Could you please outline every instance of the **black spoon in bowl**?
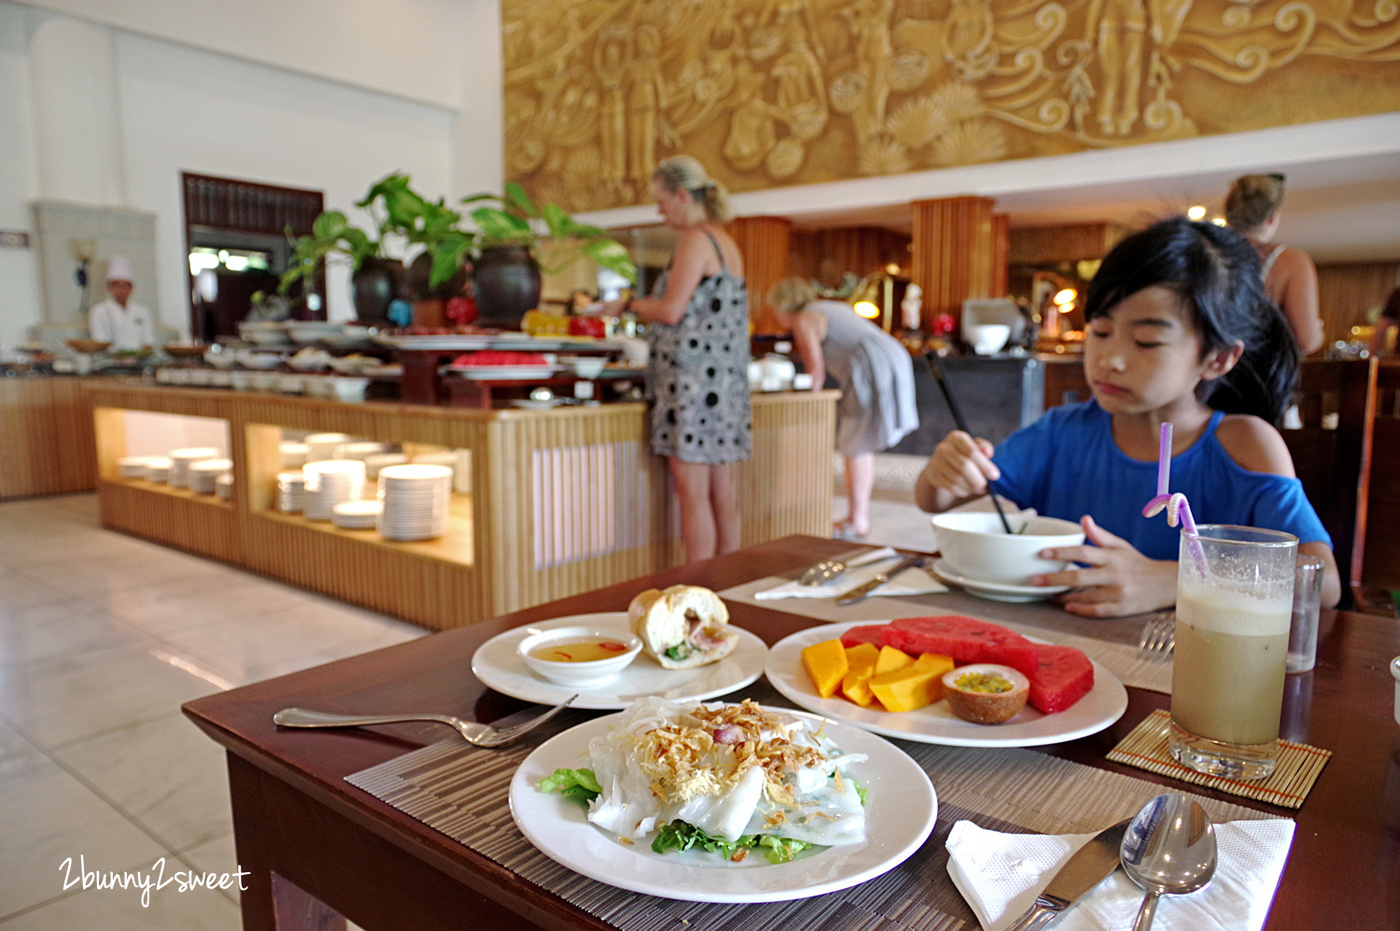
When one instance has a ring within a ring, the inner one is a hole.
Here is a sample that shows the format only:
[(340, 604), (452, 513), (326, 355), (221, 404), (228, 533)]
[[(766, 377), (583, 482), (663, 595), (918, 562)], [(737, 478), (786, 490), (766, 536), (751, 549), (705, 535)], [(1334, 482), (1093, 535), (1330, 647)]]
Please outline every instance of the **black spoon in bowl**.
[[(957, 429), (972, 435), (951, 392), (941, 368), (937, 361), (936, 352), (929, 352), (925, 356), (928, 365), (947, 403)], [(998, 516), (1007, 534), (1015, 534), (1008, 521), (992, 483), (988, 481), (989, 494)]]

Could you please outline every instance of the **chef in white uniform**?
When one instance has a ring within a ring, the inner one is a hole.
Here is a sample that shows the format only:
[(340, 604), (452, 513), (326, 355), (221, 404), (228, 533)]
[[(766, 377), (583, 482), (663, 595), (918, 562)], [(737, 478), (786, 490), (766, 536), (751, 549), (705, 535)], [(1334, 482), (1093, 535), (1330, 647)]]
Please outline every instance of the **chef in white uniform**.
[(129, 301), (133, 289), (131, 263), (125, 256), (114, 256), (108, 262), (106, 284), (109, 297), (89, 308), (89, 328), (91, 339), (112, 343), (112, 348), (118, 350), (139, 350), (155, 344), (153, 313), (145, 306)]

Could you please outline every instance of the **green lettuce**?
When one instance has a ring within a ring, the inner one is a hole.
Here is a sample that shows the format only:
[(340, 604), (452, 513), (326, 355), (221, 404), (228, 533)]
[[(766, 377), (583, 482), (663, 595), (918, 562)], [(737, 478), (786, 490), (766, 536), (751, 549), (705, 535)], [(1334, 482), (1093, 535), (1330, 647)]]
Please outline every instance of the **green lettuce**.
[(566, 797), (587, 803), (601, 795), (602, 788), (593, 771), (585, 768), (577, 769), (559, 768), (551, 775), (540, 780), (538, 787), (545, 792), (558, 792)]

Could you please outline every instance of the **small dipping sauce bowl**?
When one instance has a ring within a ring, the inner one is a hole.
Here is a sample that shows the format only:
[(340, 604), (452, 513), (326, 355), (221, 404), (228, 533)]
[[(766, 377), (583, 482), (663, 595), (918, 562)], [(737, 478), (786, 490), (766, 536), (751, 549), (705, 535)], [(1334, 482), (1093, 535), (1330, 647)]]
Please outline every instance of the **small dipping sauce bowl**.
[(642, 650), (642, 640), (632, 633), (614, 628), (581, 626), (572, 626), (538, 631), (525, 637), (518, 645), (518, 653), (527, 667), (546, 680), (562, 685), (587, 688), (606, 684), (617, 678)]

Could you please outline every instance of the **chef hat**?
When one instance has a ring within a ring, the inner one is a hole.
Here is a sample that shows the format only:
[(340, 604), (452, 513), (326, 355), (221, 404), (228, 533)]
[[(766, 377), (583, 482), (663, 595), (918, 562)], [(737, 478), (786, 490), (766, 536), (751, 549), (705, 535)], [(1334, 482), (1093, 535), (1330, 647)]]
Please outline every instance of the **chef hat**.
[(123, 280), (129, 282), (133, 280), (133, 275), (130, 260), (124, 256), (113, 256), (108, 262), (106, 276), (106, 281)]

